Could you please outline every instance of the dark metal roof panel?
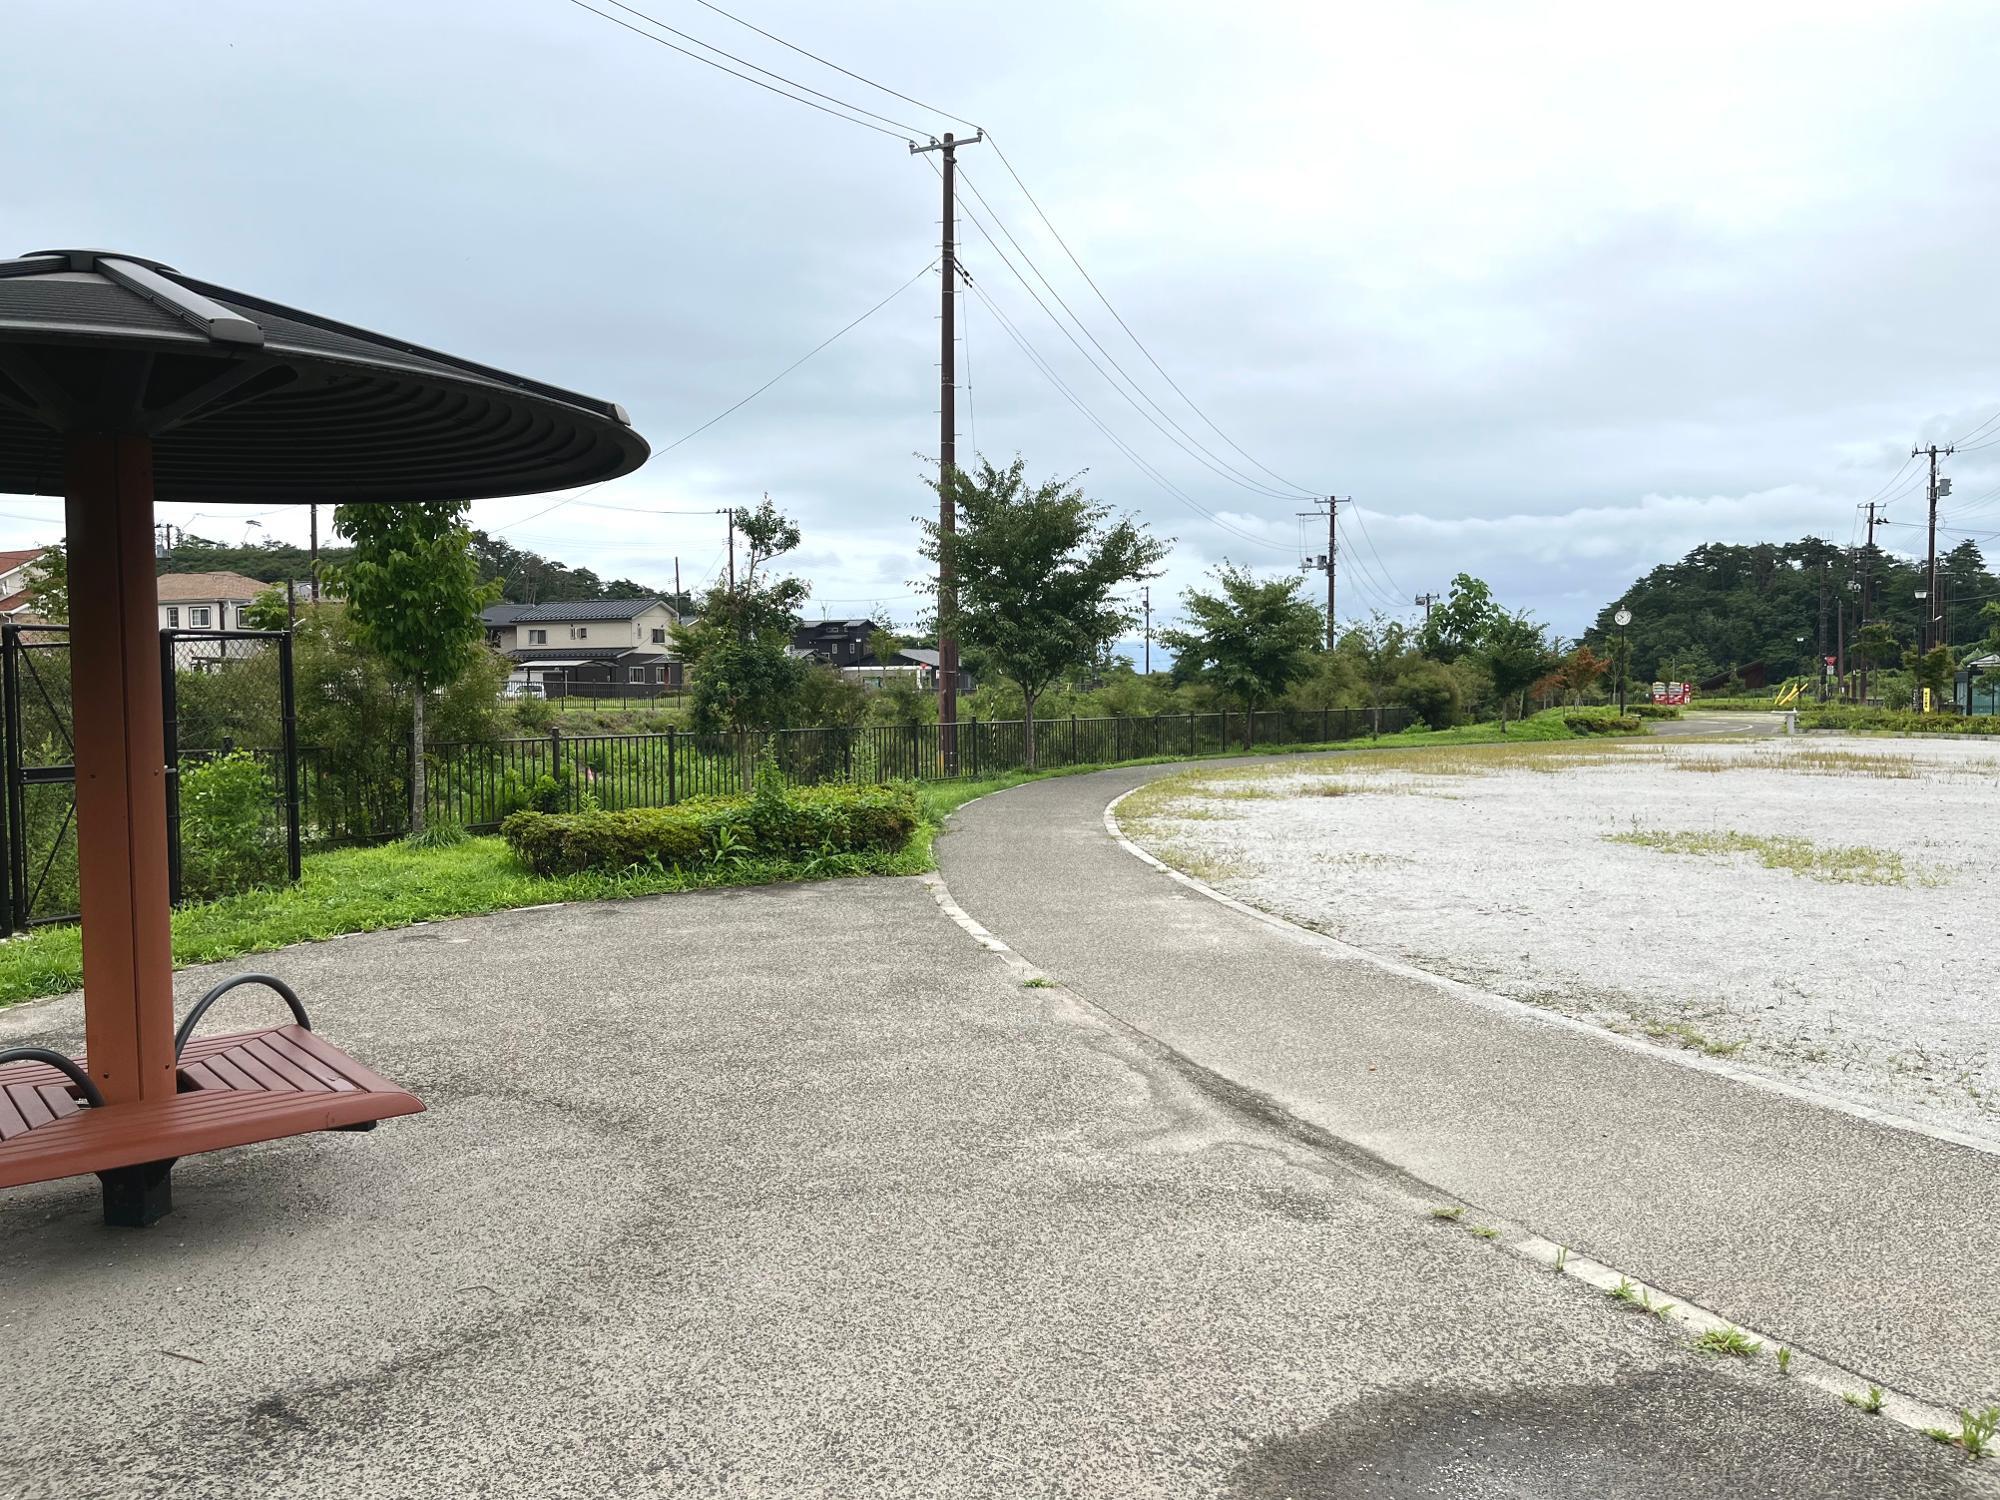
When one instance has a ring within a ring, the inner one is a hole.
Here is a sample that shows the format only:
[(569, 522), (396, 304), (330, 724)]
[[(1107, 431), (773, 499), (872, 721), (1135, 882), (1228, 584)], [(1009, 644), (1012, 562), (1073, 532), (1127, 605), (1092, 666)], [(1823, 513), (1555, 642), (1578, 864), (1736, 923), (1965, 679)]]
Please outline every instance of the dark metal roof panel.
[(617, 405), (176, 274), (154, 261), (76, 250), (0, 262), (0, 491), (60, 494), (65, 431), (130, 431), (154, 437), (157, 498), (183, 500), (341, 501), (463, 499), (546, 492), (616, 477), (643, 464), (649, 450)]
[(523, 612), (515, 617), (517, 623), (533, 623), (631, 619), (665, 602), (656, 598), (631, 600), (560, 601), (524, 607)]

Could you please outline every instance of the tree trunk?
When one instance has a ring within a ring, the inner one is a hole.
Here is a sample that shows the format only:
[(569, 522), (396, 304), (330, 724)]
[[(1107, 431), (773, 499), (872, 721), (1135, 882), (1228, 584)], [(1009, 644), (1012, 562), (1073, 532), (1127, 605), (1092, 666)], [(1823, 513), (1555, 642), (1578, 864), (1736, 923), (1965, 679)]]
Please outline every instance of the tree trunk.
[(1254, 747), (1254, 728), (1255, 700), (1251, 698), (1246, 698), (1244, 738), (1244, 748), (1248, 751)]
[(409, 832), (413, 836), (425, 831), (426, 777), (424, 726), (425, 691), (420, 683), (413, 686), (413, 716), (411, 750), (411, 800)]
[(1507, 719), (1508, 695), (1503, 694), (1499, 701), (1499, 708), (1500, 730), (1503, 735), (1507, 733)]
[(1035, 695), (1024, 693), (1023, 743), (1025, 768), (1031, 771), (1037, 768), (1036, 741), (1034, 712), (1035, 702)]

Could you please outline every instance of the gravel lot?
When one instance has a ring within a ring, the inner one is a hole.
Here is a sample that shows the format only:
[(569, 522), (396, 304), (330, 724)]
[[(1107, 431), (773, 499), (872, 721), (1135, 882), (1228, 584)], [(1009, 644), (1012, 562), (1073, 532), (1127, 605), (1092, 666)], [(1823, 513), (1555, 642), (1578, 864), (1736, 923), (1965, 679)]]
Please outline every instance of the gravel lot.
[(1274, 767), (1191, 773), (1143, 790), (1119, 809), (1128, 834), (1166, 860), (1247, 901), (1383, 955), (1669, 1047), (1691, 1048), (1869, 1105), (2000, 1142), (2000, 947), (1990, 935), (2000, 893), (2000, 838), (1990, 821), (2000, 746), (1942, 741), (1812, 737), (1747, 743), (1573, 743), (1354, 755)]

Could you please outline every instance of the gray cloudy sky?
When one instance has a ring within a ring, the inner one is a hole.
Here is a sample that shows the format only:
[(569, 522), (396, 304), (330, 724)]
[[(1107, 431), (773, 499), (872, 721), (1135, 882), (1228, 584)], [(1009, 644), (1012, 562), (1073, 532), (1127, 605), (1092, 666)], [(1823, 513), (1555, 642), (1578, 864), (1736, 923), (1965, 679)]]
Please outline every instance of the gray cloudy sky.
[[(1990, 107), (2000, 9), (1979, 3), (1401, 4), (1044, 0), (985, 6), (726, 0), (731, 10), (851, 68), (988, 125), (1083, 263), (1179, 384), (1250, 454), (1293, 481), (1355, 497), (1360, 520), (1343, 555), (1342, 614), (1397, 605), (1467, 569), (1568, 634), (1642, 570), (1707, 541), (1853, 535), (1856, 504), (1891, 483), (1913, 440), (1959, 436), (2000, 411), (2000, 306), (1990, 272), (2000, 209), (2000, 116)], [(922, 456), (935, 454), (936, 277), (925, 278), (756, 401), (670, 453), (663, 450), (916, 274), (936, 254), (937, 179), (903, 144), (762, 93), (559, 0), (346, 0), (337, 5), (10, 2), (0, 70), (6, 253), (62, 245), (123, 247), (211, 279), (624, 402), (657, 451), (646, 469), (542, 516), (555, 497), (478, 503), (474, 523), (569, 562), (659, 583), (712, 575), (723, 545), (719, 520), (605, 507), (710, 508), (773, 495), (807, 530), (800, 568), (833, 613), (883, 602), (909, 620)], [(960, 445), (1065, 474), (1179, 539), (1162, 603), (1219, 559), (1296, 567), (1300, 505), (1232, 486), (1174, 448), (1084, 362), (967, 223), (967, 268), (1091, 410), (1228, 530), (1163, 492), (1055, 392), (976, 301)], [(1152, 373), (1051, 241), (987, 147), (971, 148), (964, 170), (1095, 334), (1178, 420), (1246, 470)], [(951, 123), (813, 66), (689, 0), (641, 0), (648, 14), (817, 88), (940, 132)], [(2000, 530), (2000, 447), (1958, 458), (1948, 528)], [(162, 515), (209, 536), (304, 535), (303, 512), (172, 505)], [(57, 502), (1, 497), (0, 545), (56, 539)], [(1909, 470), (1889, 488), (1896, 520), (1920, 520)]]

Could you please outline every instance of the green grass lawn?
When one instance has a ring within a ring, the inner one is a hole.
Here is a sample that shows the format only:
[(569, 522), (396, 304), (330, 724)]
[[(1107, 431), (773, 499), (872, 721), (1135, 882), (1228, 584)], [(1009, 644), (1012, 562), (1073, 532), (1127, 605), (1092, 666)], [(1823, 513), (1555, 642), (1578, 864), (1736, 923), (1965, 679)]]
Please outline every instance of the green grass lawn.
[[(499, 837), (473, 837), (456, 844), (427, 848), (403, 843), (308, 855), (299, 884), (258, 890), (176, 910), (172, 917), (173, 961), (178, 968), (354, 933), (551, 903), (623, 898), (794, 880), (923, 873), (933, 867), (932, 844), (948, 813), (971, 799), (1033, 780), (1107, 769), (1100, 764), (1036, 773), (1019, 772), (975, 780), (920, 784), (917, 793), (924, 819), (906, 848), (895, 854), (840, 855), (804, 860), (747, 860), (687, 869), (540, 877), (528, 872)], [(69, 925), (43, 928), (0, 942), (0, 1006), (77, 989), (82, 982), (79, 928)], [(1419, 730), (1326, 746), (1254, 746), (1255, 754), (1501, 742), (1496, 725), (1479, 725), (1438, 732)], [(1506, 741), (1571, 738), (1558, 716), (1541, 715), (1511, 726)], [(1188, 757), (1165, 756), (1121, 765), (1168, 764)], [(1237, 747), (1200, 758), (1246, 754)]]

